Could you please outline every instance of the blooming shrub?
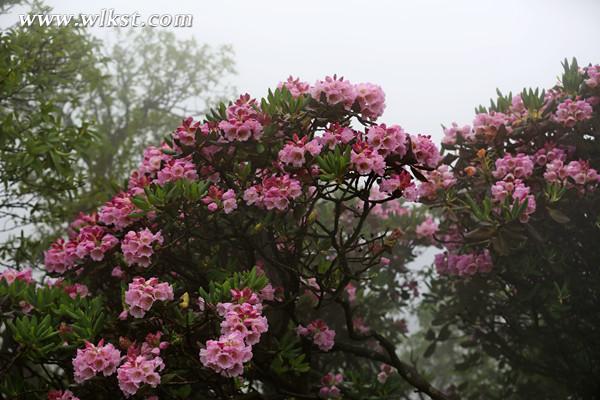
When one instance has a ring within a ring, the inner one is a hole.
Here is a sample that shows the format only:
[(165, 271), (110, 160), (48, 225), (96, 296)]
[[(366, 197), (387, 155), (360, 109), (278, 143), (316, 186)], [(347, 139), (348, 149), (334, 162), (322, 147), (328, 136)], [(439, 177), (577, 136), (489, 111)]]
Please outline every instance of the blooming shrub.
[[(158, 145), (147, 148), (124, 189), (95, 212), (80, 215), (44, 254), (45, 278), (36, 283), (7, 272), (0, 293), (11, 300), (0, 305), (17, 318), (6, 331), (13, 343), (27, 343), (25, 355), (16, 359), (10, 374), (0, 375), (0, 390), (10, 396), (19, 390), (3, 379), (9, 376), (42, 396), (76, 396), (80, 398), (231, 398), (250, 393), (278, 398), (340, 397), (345, 391), (359, 397), (384, 395), (387, 389), (377, 382), (378, 367), (383, 361), (399, 371), (395, 394), (408, 393), (413, 387), (438, 400), (448, 397), (396, 356), (395, 345), (406, 332), (406, 322), (398, 311), (418, 296), (417, 283), (405, 264), (416, 255), (406, 247), (430, 243), (436, 229), (430, 218), (414, 233), (425, 217), (421, 211), (410, 212), (400, 199), (428, 175), (442, 174), (446, 184), (453, 179), (447, 171), (436, 172), (441, 155), (429, 136), (409, 134), (398, 125), (377, 122), (385, 108), (385, 95), (379, 86), (368, 83), (355, 84), (334, 75), (311, 85), (291, 77), (260, 101), (246, 94), (209, 112), (202, 120), (187, 119)], [(51, 381), (30, 378), (27, 369), (45, 359), (58, 365)], [(345, 381), (335, 377), (319, 380), (329, 370), (344, 370)], [(357, 378), (369, 375), (373, 385), (363, 386)], [(70, 391), (56, 392), (58, 380), (67, 384)], [(43, 349), (43, 356), (34, 355), (34, 348)], [(397, 229), (402, 219), (405, 231)]]
[[(462, 338), (461, 343), (470, 350), (455, 363), (462, 369), (483, 365), (481, 349), (498, 362), (503, 375), (513, 377), (501, 384), (504, 398), (585, 398), (594, 397), (600, 388), (597, 381), (600, 344), (597, 333), (598, 321), (596, 310), (600, 305), (594, 294), (600, 284), (597, 268), (600, 262), (600, 252), (594, 250), (598, 244), (600, 220), (600, 179), (597, 171), (600, 167), (600, 121), (597, 65), (582, 68), (564, 61), (565, 70), (558, 84), (547, 91), (525, 90), (518, 95), (499, 96), (488, 109), (479, 106), (472, 128), (454, 123), (444, 131), (442, 168), (453, 173), (452, 185), (436, 185), (430, 190), (420, 189), (434, 181), (420, 185), (416, 192), (427, 192), (419, 198), (441, 211), (440, 229), (435, 237), (444, 250), (434, 258), (437, 274), (433, 280), (430, 304), (436, 311), (434, 322), (441, 326), (439, 336)], [(430, 348), (434, 349), (438, 340), (433, 339)], [(439, 334), (431, 331), (430, 339)]]

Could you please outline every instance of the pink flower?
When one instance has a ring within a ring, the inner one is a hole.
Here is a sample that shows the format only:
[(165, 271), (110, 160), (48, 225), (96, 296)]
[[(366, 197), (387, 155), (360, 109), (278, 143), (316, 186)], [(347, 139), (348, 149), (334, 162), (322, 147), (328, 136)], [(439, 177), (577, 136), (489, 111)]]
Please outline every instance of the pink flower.
[(237, 205), (236, 196), (235, 192), (231, 189), (224, 192), (216, 186), (212, 185), (209, 189), (207, 195), (201, 201), (208, 206), (209, 211), (214, 212), (218, 210), (221, 206), (226, 215), (237, 209)]
[(326, 399), (337, 399), (341, 398), (341, 392), (337, 385), (340, 385), (343, 381), (343, 375), (338, 373), (338, 374), (327, 373), (321, 380), (321, 387), (319, 391), (319, 397)]
[(22, 281), (26, 283), (33, 283), (32, 272), (32, 268), (27, 268), (22, 270), (18, 270), (9, 268), (6, 268), (0, 275), (0, 281), (5, 280), (8, 285), (12, 284), (16, 280)]
[(428, 172), (424, 171), (423, 175), (427, 178), (427, 182), (422, 182), (418, 187), (417, 194), (417, 198), (433, 200), (437, 197), (437, 190), (448, 189), (456, 184), (456, 178), (448, 165), (442, 164), (437, 169)]
[(200, 360), (203, 365), (226, 377), (232, 377), (241, 375), (243, 371), (243, 364), (252, 358), (252, 350), (251, 346), (246, 344), (242, 334), (238, 332), (232, 332), (228, 334), (221, 336), (219, 340), (210, 340), (206, 342), (206, 347), (200, 351)]
[(48, 400), (81, 400), (77, 397), (69, 390), (62, 391), (58, 390), (52, 390), (48, 392), (47, 397)]
[(334, 75), (333, 77), (327, 76), (325, 80), (317, 81), (314, 86), (310, 90), (310, 94), (315, 100), (320, 101), (324, 99), (326, 103), (330, 105), (343, 104), (348, 111), (352, 106), (355, 100), (357, 95), (355, 87), (350, 82), (345, 80), (341, 76), (339, 79)]
[(162, 246), (163, 240), (160, 230), (154, 235), (147, 227), (143, 230), (138, 232), (130, 231), (124, 236), (121, 247), (126, 263), (130, 266), (137, 265), (146, 268), (150, 265), (151, 259), (150, 259), (154, 252), (153, 246), (155, 243)]
[(498, 179), (503, 179), (508, 175), (509, 175), (515, 178), (523, 179), (531, 176), (533, 172), (534, 164), (531, 157), (522, 153), (519, 153), (514, 156), (508, 153), (504, 155), (504, 157), (500, 158), (495, 161), (495, 171), (491, 174)]
[(411, 136), (412, 150), (418, 162), (423, 165), (433, 168), (437, 167), (441, 160), (441, 156), (437, 147), (433, 142), (429, 136), (421, 135), (420, 134), (416, 136)]
[(75, 250), (75, 255), (80, 259), (84, 259), (88, 254), (93, 261), (102, 261), (105, 253), (117, 245), (119, 242), (117, 238), (111, 234), (107, 233), (105, 228), (97, 225), (83, 227), (73, 242), (77, 244)]
[(385, 94), (380, 86), (369, 83), (361, 83), (356, 85), (355, 84), (356, 99), (360, 108), (361, 114), (366, 118), (373, 120), (375, 120), (383, 114), (385, 107)]
[(301, 325), (296, 328), (297, 334), (301, 336), (310, 336), (313, 342), (321, 351), (327, 352), (333, 349), (336, 332), (328, 327), (326, 323), (322, 320), (313, 320), (308, 326), (304, 327)]
[(434, 263), (439, 274), (444, 274), (464, 276), (470, 276), (478, 273), (486, 273), (491, 271), (492, 267), (492, 260), (489, 251), (487, 249), (480, 253), (457, 254), (453, 253), (441, 253), (436, 255)]
[(290, 200), (296, 199), (302, 194), (300, 182), (287, 175), (280, 176), (272, 175), (264, 178), (261, 183), (253, 186), (245, 190), (243, 198), (248, 205), (253, 205), (270, 210), (276, 209), (282, 211), (287, 210)]
[(235, 141), (246, 141), (252, 138), (258, 141), (262, 135), (263, 127), (259, 120), (260, 116), (257, 110), (256, 100), (251, 98), (248, 94), (242, 96), (232, 105), (227, 108), (227, 120), (221, 121), (217, 126), (223, 131), (225, 140), (230, 142)]
[(503, 203), (508, 197), (510, 205), (517, 203), (522, 204), (527, 200), (527, 205), (520, 218), (520, 222), (527, 222), (531, 214), (535, 212), (536, 207), (535, 196), (530, 194), (530, 190), (520, 179), (516, 179), (513, 181), (497, 181), (491, 188), (492, 200), (497, 203)]
[(105, 376), (110, 376), (115, 372), (117, 367), (120, 362), (121, 358), (120, 352), (110, 343), (104, 345), (104, 340), (100, 340), (97, 346), (91, 343), (86, 341), (84, 349), (78, 349), (76, 356), (73, 360), (74, 376), (76, 382), (81, 383), (93, 377), (97, 374), (101, 373)]
[(187, 158), (173, 159), (168, 161), (161, 170), (158, 171), (157, 178), (153, 181), (161, 185), (165, 184), (167, 182), (183, 179), (193, 181), (198, 179), (198, 177), (195, 164), (192, 162), (191, 157), (185, 157)]
[(290, 92), (294, 98), (300, 97), (302, 95), (308, 92), (310, 87), (308, 83), (300, 81), (297, 77), (295, 80), (292, 76), (289, 76), (287, 80), (278, 84), (278, 88), (286, 87)]
[(503, 125), (510, 133), (509, 118), (506, 114), (498, 112), (491, 112), (489, 113), (481, 113), (477, 114), (473, 122), (474, 135), (489, 141), (494, 138)]
[(417, 237), (422, 238), (432, 238), (435, 233), (437, 232), (438, 228), (438, 223), (434, 221), (431, 216), (427, 216), (424, 221), (419, 224), (416, 228), (415, 232), (416, 232)]
[(309, 141), (307, 136), (302, 137), (301, 139), (294, 133), (293, 140), (286, 144), (279, 153), (279, 160), (286, 165), (291, 165), (297, 168), (302, 167), (305, 163), (305, 154), (307, 153), (314, 157), (321, 152), (322, 146), (317, 138)]
[(118, 369), (117, 376), (119, 387), (127, 398), (135, 394), (144, 383), (152, 387), (156, 387), (161, 382), (161, 378), (159, 372), (163, 370), (165, 366), (161, 357), (156, 354), (149, 351), (144, 352), (134, 346), (130, 346), (126, 360)]
[(172, 137), (177, 140), (182, 144), (188, 146), (194, 146), (195, 142), (196, 131), (201, 128), (201, 123), (197, 121), (194, 121), (192, 117), (187, 117), (182, 123), (175, 131)]
[(113, 225), (116, 230), (120, 230), (132, 224), (133, 220), (130, 216), (130, 214), (140, 211), (131, 201), (131, 196), (127, 193), (121, 192), (100, 208), (99, 214), (99, 221), (107, 225)]
[(356, 300), (356, 295), (357, 289), (355, 285), (351, 282), (350, 282), (345, 286), (345, 290), (348, 296), (348, 299), (350, 303), (354, 303)]
[(450, 128), (443, 127), (444, 136), (441, 143), (448, 145), (454, 145), (459, 137), (465, 140), (472, 140), (473, 134), (470, 125), (464, 125), (463, 127), (459, 127), (457, 123), (453, 122)]
[(573, 100), (568, 98), (558, 105), (557, 109), (553, 117), (554, 121), (570, 128), (575, 126), (577, 122), (587, 120), (592, 118), (593, 110), (591, 105), (586, 100)]
[(600, 65), (596, 65), (592, 66), (589, 66), (585, 68), (585, 72), (588, 78), (584, 80), (584, 82), (588, 87), (592, 88), (596, 88), (600, 86)]
[(388, 380), (389, 376), (393, 374), (395, 370), (391, 365), (384, 363), (380, 365), (380, 371), (377, 376), (377, 380), (381, 383), (383, 384)]
[(71, 241), (65, 242), (65, 239), (59, 238), (51, 245), (50, 249), (44, 252), (44, 262), (47, 272), (55, 272), (61, 274), (73, 268), (78, 257), (75, 253), (76, 243)]
[(135, 277), (129, 285), (125, 295), (125, 302), (128, 307), (129, 314), (136, 318), (142, 318), (145, 314), (152, 306), (157, 301), (166, 301), (174, 299), (173, 289), (171, 285), (165, 282), (159, 282), (158, 278), (154, 277), (147, 280), (141, 277)]
[(336, 123), (331, 125), (318, 140), (321, 145), (333, 150), (337, 144), (346, 144), (350, 142), (358, 136), (358, 135), (355, 131), (348, 127), (344, 127)]
[(407, 135), (401, 127), (397, 125), (393, 125), (388, 127), (384, 124), (371, 126), (368, 130), (366, 136), (368, 144), (380, 154), (385, 157), (392, 154), (402, 157), (406, 154), (407, 150), (406, 142), (407, 140)]
[(372, 172), (379, 176), (383, 176), (385, 172), (386, 164), (383, 156), (365, 142), (357, 142), (353, 147), (351, 155), (351, 162), (355, 171), (362, 175), (366, 175)]

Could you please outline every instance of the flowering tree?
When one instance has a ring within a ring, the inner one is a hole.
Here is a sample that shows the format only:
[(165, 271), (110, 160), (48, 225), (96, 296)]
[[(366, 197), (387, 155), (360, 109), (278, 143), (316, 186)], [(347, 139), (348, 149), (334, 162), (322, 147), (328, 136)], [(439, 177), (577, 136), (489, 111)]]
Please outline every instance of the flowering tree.
[[(439, 167), (440, 152), (427, 136), (407, 134), (400, 126), (374, 123), (385, 108), (382, 88), (371, 84), (353, 84), (334, 75), (312, 85), (290, 78), (259, 102), (245, 95), (210, 112), (203, 121), (186, 120), (159, 146), (145, 149), (142, 163), (132, 173), (127, 187), (93, 214), (81, 214), (44, 254), (44, 282), (33, 282), (30, 271), (5, 270), (0, 281), (0, 304), (3, 320), (0, 377), (0, 392), (5, 396), (59, 399), (128, 398), (341, 398), (379, 398), (390, 395), (409, 396), (414, 390), (438, 400), (448, 398), (411, 364), (397, 357), (396, 347), (407, 327), (397, 313), (419, 289), (404, 264), (414, 257), (413, 246), (429, 244), (437, 224), (419, 213), (409, 215), (399, 200), (403, 194), (410, 199), (435, 195), (437, 189), (455, 184), (447, 166)], [(414, 178), (425, 182), (417, 187)]]
[[(512, 398), (516, 395), (540, 398), (594, 398), (599, 393), (600, 353), (599, 317), (600, 253), (597, 248), (600, 236), (600, 193), (598, 189), (600, 161), (600, 118), (597, 110), (600, 99), (600, 66), (579, 68), (575, 60), (570, 64), (565, 60), (565, 71), (560, 82), (549, 91), (527, 90), (518, 95), (500, 96), (489, 108), (479, 107), (472, 127), (454, 124), (445, 130), (443, 145), (446, 152), (444, 163), (456, 178), (449, 187), (424, 201), (439, 209), (442, 216), (441, 230), (436, 237), (446, 250), (436, 256), (435, 264), (439, 276), (433, 279), (430, 303), (438, 310), (434, 321), (447, 340), (450, 331), (466, 348), (457, 362), (460, 368), (476, 365), (481, 361), (481, 347), (496, 361), (508, 380), (498, 398)], [(435, 349), (437, 333), (432, 330), (430, 347)]]

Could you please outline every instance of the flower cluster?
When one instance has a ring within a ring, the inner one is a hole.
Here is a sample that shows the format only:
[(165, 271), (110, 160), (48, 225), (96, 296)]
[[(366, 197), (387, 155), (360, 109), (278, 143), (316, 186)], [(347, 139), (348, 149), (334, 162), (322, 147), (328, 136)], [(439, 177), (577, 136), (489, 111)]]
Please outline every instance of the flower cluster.
[(437, 196), (439, 190), (445, 190), (450, 188), (455, 185), (456, 179), (452, 171), (449, 166), (445, 164), (442, 164), (434, 170), (428, 172), (424, 172), (423, 175), (427, 178), (427, 182), (423, 182), (417, 187), (412, 186), (412, 190), (406, 193), (407, 199), (415, 201), (423, 199), (430, 200), (434, 200)]
[(293, 97), (296, 98), (309, 92), (310, 84), (301, 81), (297, 78), (295, 79), (290, 75), (287, 80), (278, 84), (278, 88), (282, 89), (284, 87), (288, 89)]
[(77, 261), (81, 261), (88, 256), (95, 261), (99, 261), (103, 260), (105, 254), (119, 243), (118, 239), (107, 231), (104, 227), (97, 225), (87, 225), (80, 229), (76, 236), (66, 241), (60, 238), (52, 244), (50, 249), (44, 252), (44, 263), (48, 272), (55, 272), (61, 274), (74, 267)]
[(146, 337), (146, 341), (140, 347), (133, 345), (129, 347), (127, 356), (124, 363), (117, 369), (117, 376), (119, 387), (126, 397), (136, 394), (139, 389), (142, 385), (146, 384), (154, 388), (162, 381), (159, 372), (165, 368), (165, 364), (160, 356), (160, 350), (166, 348), (167, 342), (160, 342), (161, 333), (159, 331), (156, 335), (150, 334)]
[(582, 160), (578, 161), (572, 161), (565, 165), (565, 163), (560, 159), (555, 159), (547, 164), (544, 174), (545, 180), (550, 183), (560, 183), (564, 185), (570, 186), (574, 184), (582, 188), (587, 187), (593, 190), (600, 181), (600, 176), (596, 170), (590, 167), (588, 162)]
[(432, 238), (435, 233), (437, 232), (439, 224), (430, 216), (427, 216), (416, 228), (415, 232), (416, 232), (417, 237), (422, 238)]
[(319, 397), (326, 399), (337, 399), (341, 398), (341, 392), (337, 385), (340, 385), (343, 381), (343, 375), (338, 373), (338, 374), (329, 373), (322, 377), (321, 382), (321, 387), (319, 391)]
[(407, 150), (406, 141), (407, 143), (407, 135), (401, 127), (397, 125), (393, 125), (389, 127), (383, 124), (370, 127), (367, 132), (366, 136), (368, 144), (381, 155), (385, 157), (391, 154), (396, 155), (401, 158), (406, 154)]
[(444, 136), (441, 142), (446, 145), (452, 145), (456, 144), (458, 137), (467, 140), (473, 140), (473, 133), (470, 125), (465, 125), (461, 127), (454, 121), (448, 129), (444, 127), (443, 132), (444, 132)]
[(158, 171), (155, 182), (163, 186), (166, 182), (175, 181), (181, 179), (186, 179), (192, 181), (197, 180), (198, 178), (196, 167), (190, 157), (185, 157), (187, 158), (172, 159), (165, 163), (164, 167)]
[(183, 145), (189, 146), (193, 146), (196, 141), (196, 133), (198, 129), (201, 129), (201, 125), (199, 121), (194, 121), (192, 117), (187, 117), (182, 123), (175, 131), (173, 134), (173, 138)]
[(529, 177), (533, 172), (534, 164), (530, 156), (520, 153), (519, 153), (514, 156), (507, 153), (504, 157), (496, 159), (495, 164), (495, 171), (493, 172), (493, 176), (498, 179), (504, 179), (509, 175), (513, 178), (523, 179)]
[(227, 108), (227, 120), (221, 121), (217, 126), (223, 131), (225, 140), (230, 142), (235, 141), (246, 141), (252, 138), (258, 141), (263, 134), (263, 127), (260, 121), (260, 116), (257, 110), (256, 101), (246, 94), (240, 97), (234, 104)]
[(536, 206), (535, 196), (530, 193), (530, 188), (524, 184), (520, 179), (514, 179), (516, 180), (500, 181), (496, 182), (491, 188), (492, 199), (497, 203), (504, 203), (506, 199), (512, 199), (508, 204), (512, 204), (516, 203), (520, 205), (527, 201), (527, 205), (519, 217), (522, 222), (528, 222), (529, 216), (535, 212)]
[(135, 277), (132, 282), (128, 285), (128, 289), (125, 293), (125, 303), (127, 304), (129, 314), (136, 318), (142, 318), (145, 314), (152, 306), (157, 301), (166, 301), (174, 299), (173, 288), (168, 282), (160, 282), (156, 276), (147, 280), (142, 277)]
[(243, 197), (248, 205), (253, 205), (270, 210), (276, 209), (282, 211), (286, 211), (291, 200), (298, 198), (302, 193), (301, 183), (288, 175), (276, 176), (278, 175), (271, 175), (263, 178), (261, 183), (252, 186), (245, 190)]
[(112, 225), (117, 230), (121, 230), (132, 224), (133, 220), (130, 216), (133, 213), (139, 211), (135, 205), (131, 202), (131, 196), (127, 193), (124, 192), (120, 193), (100, 208), (98, 215), (99, 215), (99, 221), (107, 225)]
[(395, 369), (390, 365), (384, 363), (380, 365), (380, 371), (377, 376), (377, 379), (380, 383), (384, 384), (388, 379), (395, 371)]
[(322, 320), (314, 320), (306, 326), (299, 325), (296, 329), (297, 334), (300, 336), (309, 336), (315, 345), (322, 351), (327, 352), (333, 349), (336, 332), (328, 327), (326, 323)]
[(322, 146), (317, 138), (309, 141), (307, 136), (302, 137), (301, 139), (294, 133), (293, 140), (289, 142), (279, 151), (279, 159), (283, 164), (292, 166), (297, 168), (302, 167), (305, 163), (305, 154), (307, 153), (314, 157), (318, 155), (321, 152)]
[(600, 86), (600, 65), (593, 65), (595, 66), (590, 66), (586, 68), (585, 69), (585, 73), (587, 74), (587, 78), (583, 81), (588, 87), (592, 88), (596, 88)]
[(432, 168), (436, 168), (441, 160), (441, 157), (438, 149), (429, 136), (421, 135), (420, 134), (416, 136), (411, 136), (412, 148), (413, 153), (417, 160), (419, 164)]
[(366, 142), (359, 141), (353, 145), (351, 156), (351, 162), (355, 171), (362, 175), (366, 175), (372, 173), (382, 176), (385, 174), (386, 163), (384, 157)]
[(573, 100), (568, 98), (558, 105), (557, 109), (553, 117), (556, 122), (568, 127), (574, 127), (577, 122), (588, 120), (592, 117), (593, 110), (591, 105), (586, 100)]
[(385, 109), (385, 94), (380, 86), (369, 83), (361, 83), (356, 85), (355, 84), (356, 97), (361, 113), (364, 117), (375, 120), (382, 115)]
[(498, 112), (492, 112), (488, 113), (481, 113), (477, 114), (473, 122), (474, 137), (478, 137), (484, 139), (486, 142), (494, 139), (501, 128), (504, 127), (509, 131), (510, 127), (509, 123), (510, 119), (506, 114)]
[(74, 372), (74, 378), (77, 383), (81, 383), (101, 373), (105, 376), (110, 376), (115, 372), (121, 360), (121, 353), (110, 343), (104, 345), (104, 341), (102, 338), (97, 346), (87, 341), (84, 349), (78, 349), (76, 356), (72, 361)]
[(12, 284), (16, 280), (22, 281), (28, 283), (33, 283), (32, 272), (32, 268), (27, 268), (22, 270), (18, 270), (9, 268), (6, 268), (0, 275), (0, 283), (3, 279), (8, 285)]
[(488, 250), (485, 250), (480, 253), (455, 254), (453, 253), (440, 253), (435, 256), (435, 262), (436, 269), (439, 274), (444, 274), (464, 276), (470, 276), (478, 273), (485, 273), (490, 272), (493, 266), (491, 256)]
[(48, 400), (81, 400), (73, 394), (74, 393), (69, 390), (62, 391), (60, 390), (52, 390), (48, 392), (47, 397)]
[(220, 190), (218, 186), (212, 185), (209, 189), (207, 194), (202, 200), (203, 203), (207, 205), (209, 211), (214, 212), (222, 208), (226, 215), (237, 209), (236, 195), (232, 188), (226, 191)]
[(218, 304), (217, 311), (223, 319), (221, 323), (221, 335), (219, 339), (207, 341), (205, 348), (200, 351), (200, 359), (203, 364), (224, 376), (231, 377), (240, 375), (243, 371), (243, 364), (252, 359), (252, 346), (260, 342), (260, 336), (268, 330), (267, 320), (262, 314), (262, 307), (260, 296), (253, 292), (248, 287), (241, 290), (231, 289), (232, 301)]
[(130, 266), (137, 265), (146, 268), (151, 264), (151, 257), (154, 253), (153, 244), (163, 245), (163, 237), (160, 231), (153, 233), (147, 228), (146, 228), (138, 232), (129, 231), (122, 240), (121, 247), (125, 261)]

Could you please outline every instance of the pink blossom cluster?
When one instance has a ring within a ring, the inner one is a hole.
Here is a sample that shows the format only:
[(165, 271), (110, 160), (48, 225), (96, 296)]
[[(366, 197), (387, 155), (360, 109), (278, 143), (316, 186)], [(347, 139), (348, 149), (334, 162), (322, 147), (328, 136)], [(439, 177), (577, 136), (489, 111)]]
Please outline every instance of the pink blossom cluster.
[(382, 156), (385, 157), (392, 154), (402, 157), (407, 153), (407, 135), (403, 129), (397, 125), (393, 125), (388, 127), (384, 124), (371, 126), (368, 130), (366, 135), (367, 143)]
[(119, 243), (118, 239), (104, 228), (97, 225), (88, 225), (81, 228), (75, 237), (73, 237), (67, 241), (61, 238), (57, 239), (48, 250), (44, 251), (44, 263), (48, 272), (55, 272), (61, 274), (74, 267), (77, 261), (83, 260), (86, 256), (90, 256), (91, 260), (98, 261), (103, 260), (105, 254)]
[(473, 128), (475, 136), (482, 138), (488, 141), (494, 138), (503, 125), (510, 133), (509, 121), (510, 123), (510, 118), (506, 114), (498, 112), (491, 112), (489, 113), (478, 113), (473, 122)]
[(48, 400), (81, 400), (77, 397), (69, 390), (61, 391), (63, 390), (52, 390), (48, 392), (47, 397)]
[(553, 116), (554, 121), (566, 127), (570, 128), (575, 126), (577, 122), (584, 121), (592, 118), (593, 110), (591, 105), (586, 100), (575, 100), (568, 98), (559, 104), (556, 111)]
[[(544, 179), (550, 183), (560, 183), (569, 186), (573, 184), (583, 187), (587, 186), (592, 190), (599, 181), (600, 183), (600, 176), (596, 170), (590, 167), (588, 162), (582, 160), (578, 161), (572, 161), (566, 164), (560, 159), (556, 159), (546, 165), (546, 170), (544, 174)], [(572, 179), (572, 184), (568, 178)]]
[(189, 156), (188, 157), (168, 160), (161, 169), (157, 173), (157, 177), (154, 182), (163, 185), (168, 182), (184, 179), (191, 181), (197, 180), (198, 176), (195, 165)]
[(555, 160), (566, 161), (566, 151), (558, 147), (551, 143), (546, 143), (543, 148), (538, 149), (532, 157), (536, 164), (540, 166), (544, 166), (548, 163), (552, 162)]
[(428, 216), (417, 226), (415, 231), (418, 238), (426, 238), (431, 239), (435, 234), (438, 230), (439, 224), (430, 216)]
[(81, 383), (101, 373), (105, 376), (110, 376), (115, 372), (121, 360), (121, 353), (113, 345), (109, 343), (105, 345), (103, 339), (96, 345), (86, 341), (84, 349), (77, 349), (77, 353), (72, 362), (74, 370), (74, 378), (77, 383)]
[(219, 122), (218, 127), (223, 131), (225, 140), (230, 142), (235, 141), (246, 141), (251, 138), (258, 140), (262, 135), (263, 128), (260, 119), (261, 117), (257, 110), (256, 100), (252, 98), (247, 94), (242, 96), (232, 105), (227, 108), (227, 120)]
[(155, 301), (168, 301), (174, 299), (173, 288), (168, 282), (160, 282), (158, 278), (154, 277), (147, 280), (142, 277), (135, 277), (132, 282), (128, 284), (128, 289), (125, 294), (125, 303), (127, 304), (129, 314), (136, 318), (142, 318), (150, 309)]
[(442, 164), (434, 170), (427, 172), (423, 172), (423, 175), (427, 178), (427, 182), (423, 182), (417, 187), (413, 187), (411, 191), (406, 190), (405, 196), (408, 200), (415, 201), (422, 199), (432, 200), (436, 198), (438, 190), (444, 189), (442, 190), (448, 189), (456, 184), (456, 178), (448, 165)]
[(512, 178), (524, 179), (532, 175), (534, 166), (532, 158), (525, 154), (519, 153), (514, 156), (508, 153), (501, 158), (496, 159), (495, 164), (495, 169), (492, 174), (496, 179), (505, 179), (508, 175)]
[(278, 155), (279, 159), (283, 164), (292, 166), (298, 168), (303, 166), (306, 162), (305, 157), (306, 153), (310, 154), (313, 157), (317, 156), (322, 150), (322, 146), (319, 139), (316, 138), (309, 141), (307, 136), (300, 138), (295, 134), (293, 136), (293, 140), (288, 142), (280, 151)]
[(374, 148), (366, 142), (358, 141), (352, 146), (351, 161), (352, 165), (355, 171), (362, 175), (366, 175), (374, 172), (376, 175), (383, 176), (385, 173), (386, 164), (383, 156)]
[(173, 134), (173, 138), (178, 141), (182, 144), (186, 146), (194, 146), (196, 139), (196, 130), (203, 128), (199, 121), (194, 121), (192, 117), (187, 117), (189, 118), (184, 119), (181, 125), (177, 128)]
[(511, 105), (509, 107), (509, 116), (512, 124), (516, 124), (519, 120), (523, 119), (528, 116), (528, 111), (526, 107), (520, 94), (516, 94), (518, 95), (513, 96), (511, 101)]
[(329, 373), (322, 377), (321, 382), (321, 386), (319, 392), (319, 397), (326, 399), (341, 399), (341, 392), (338, 387), (343, 381), (343, 375), (338, 373), (338, 374)]
[(303, 82), (298, 78), (294, 78), (290, 75), (287, 80), (278, 84), (278, 88), (282, 88), (284, 87), (288, 89), (293, 97), (297, 98), (309, 92), (310, 84)]
[(318, 80), (309, 90), (310, 95), (315, 99), (319, 101), (323, 99), (330, 105), (342, 104), (348, 111), (352, 106), (357, 97), (355, 86), (351, 83), (342, 77), (338, 78), (334, 75), (334, 77), (328, 76), (323, 80)]
[(67, 228), (68, 237), (72, 238), (76, 237), (79, 232), (83, 227), (93, 225), (97, 225), (98, 221), (98, 214), (95, 212), (88, 214), (80, 212), (73, 222), (70, 223), (68, 229)]
[(33, 283), (32, 272), (32, 268), (27, 268), (22, 270), (18, 270), (10, 268), (6, 268), (0, 275), (0, 282), (3, 280), (9, 285), (16, 281), (16, 280), (25, 282), (26, 283)]
[(150, 146), (144, 150), (143, 154), (143, 158), (138, 170), (141, 174), (152, 174), (157, 172), (161, 169), (163, 164), (172, 159), (171, 155), (165, 153), (163, 150), (172, 151), (172, 150), (166, 143), (162, 143), (161, 147)]
[(84, 298), (88, 296), (89, 294), (89, 290), (88, 288), (85, 284), (75, 283), (71, 285), (60, 285), (61, 288), (73, 299), (78, 298), (76, 297)]
[(151, 262), (151, 257), (154, 253), (154, 249), (153, 247), (155, 244), (162, 245), (164, 240), (160, 231), (153, 233), (147, 228), (146, 228), (138, 232), (129, 231), (122, 240), (121, 247), (125, 261), (129, 266), (138, 265), (147, 269)]
[(397, 174), (393, 174), (389, 177), (382, 180), (379, 186), (379, 190), (385, 193), (392, 195), (394, 192), (399, 191), (401, 192), (405, 189), (412, 185), (415, 186), (412, 182), (412, 177), (407, 171), (403, 170)]
[(437, 147), (432, 141), (430, 136), (422, 135), (411, 136), (412, 148), (413, 153), (419, 163), (425, 166), (432, 168), (436, 168), (441, 160), (441, 156)]
[(336, 332), (328, 327), (328, 325), (322, 320), (314, 320), (306, 326), (300, 325), (296, 328), (296, 333), (300, 336), (308, 336), (319, 349), (325, 352), (329, 351), (333, 348)]
[(200, 359), (203, 365), (226, 377), (240, 376), (243, 372), (243, 364), (249, 361), (252, 357), (252, 347), (246, 344), (241, 333), (237, 332), (233, 332), (227, 335), (223, 335), (217, 340), (207, 340), (205, 348), (200, 351)]
[(377, 380), (381, 383), (384, 384), (388, 379), (395, 371), (395, 368), (388, 364), (384, 363), (380, 365), (380, 371), (377, 376)]
[(130, 346), (125, 362), (117, 369), (117, 376), (119, 387), (126, 397), (136, 394), (140, 387), (145, 384), (154, 387), (159, 386), (161, 379), (159, 372), (163, 370), (165, 366), (161, 357), (152, 352), (140, 352), (136, 346)]
[(132, 224), (133, 220), (129, 215), (140, 210), (131, 202), (131, 196), (127, 193), (121, 192), (101, 207), (98, 214), (99, 216), (99, 221), (107, 225), (113, 225), (116, 230), (121, 230)]
[(360, 83), (355, 85), (356, 97), (362, 116), (371, 120), (375, 120), (382, 115), (385, 109), (385, 94), (380, 86), (369, 83)]
[(465, 276), (471, 276), (477, 273), (486, 273), (491, 271), (493, 265), (489, 250), (486, 249), (479, 253), (458, 254), (445, 252), (436, 255), (434, 262), (438, 273), (441, 274)]
[(591, 88), (595, 88), (600, 87), (600, 65), (593, 65), (595, 66), (590, 66), (585, 68), (585, 73), (587, 74), (587, 78), (583, 81), (587, 86)]
[(243, 197), (248, 205), (253, 205), (270, 210), (276, 209), (284, 212), (288, 207), (291, 200), (298, 198), (302, 194), (302, 190), (300, 182), (286, 174), (281, 176), (273, 175), (264, 177), (261, 183), (252, 186), (245, 190)]
[(515, 203), (522, 204), (527, 200), (527, 206), (519, 218), (521, 222), (526, 222), (529, 220), (529, 216), (535, 212), (536, 206), (535, 196), (530, 193), (530, 188), (523, 183), (519, 178), (514, 180), (498, 181), (491, 188), (492, 200), (497, 203), (503, 203), (506, 199), (513, 200), (508, 202), (511, 205)]
[(458, 137), (467, 140), (473, 140), (473, 133), (470, 125), (465, 125), (461, 127), (454, 121), (449, 128), (443, 127), (444, 136), (441, 143), (448, 145), (452, 145), (456, 144)]
[(209, 211), (214, 212), (220, 209), (222, 209), (226, 215), (232, 212), (237, 208), (237, 204), (236, 195), (233, 189), (225, 191), (214, 185), (209, 188), (207, 195), (203, 199), (202, 197), (202, 202), (207, 206)]
[(330, 125), (328, 129), (318, 138), (321, 145), (328, 148), (332, 150), (339, 144), (347, 144), (357, 137), (358, 133), (348, 127), (344, 127), (336, 123)]
[(268, 321), (262, 314), (262, 306), (260, 296), (248, 288), (240, 289), (231, 289), (232, 301), (225, 303), (218, 303), (217, 312), (224, 319), (221, 323), (221, 335), (219, 340), (208, 340), (205, 348), (200, 351), (200, 360), (205, 366), (226, 377), (239, 376), (243, 371), (243, 364), (252, 358), (252, 346), (260, 342), (260, 336), (268, 330)]

